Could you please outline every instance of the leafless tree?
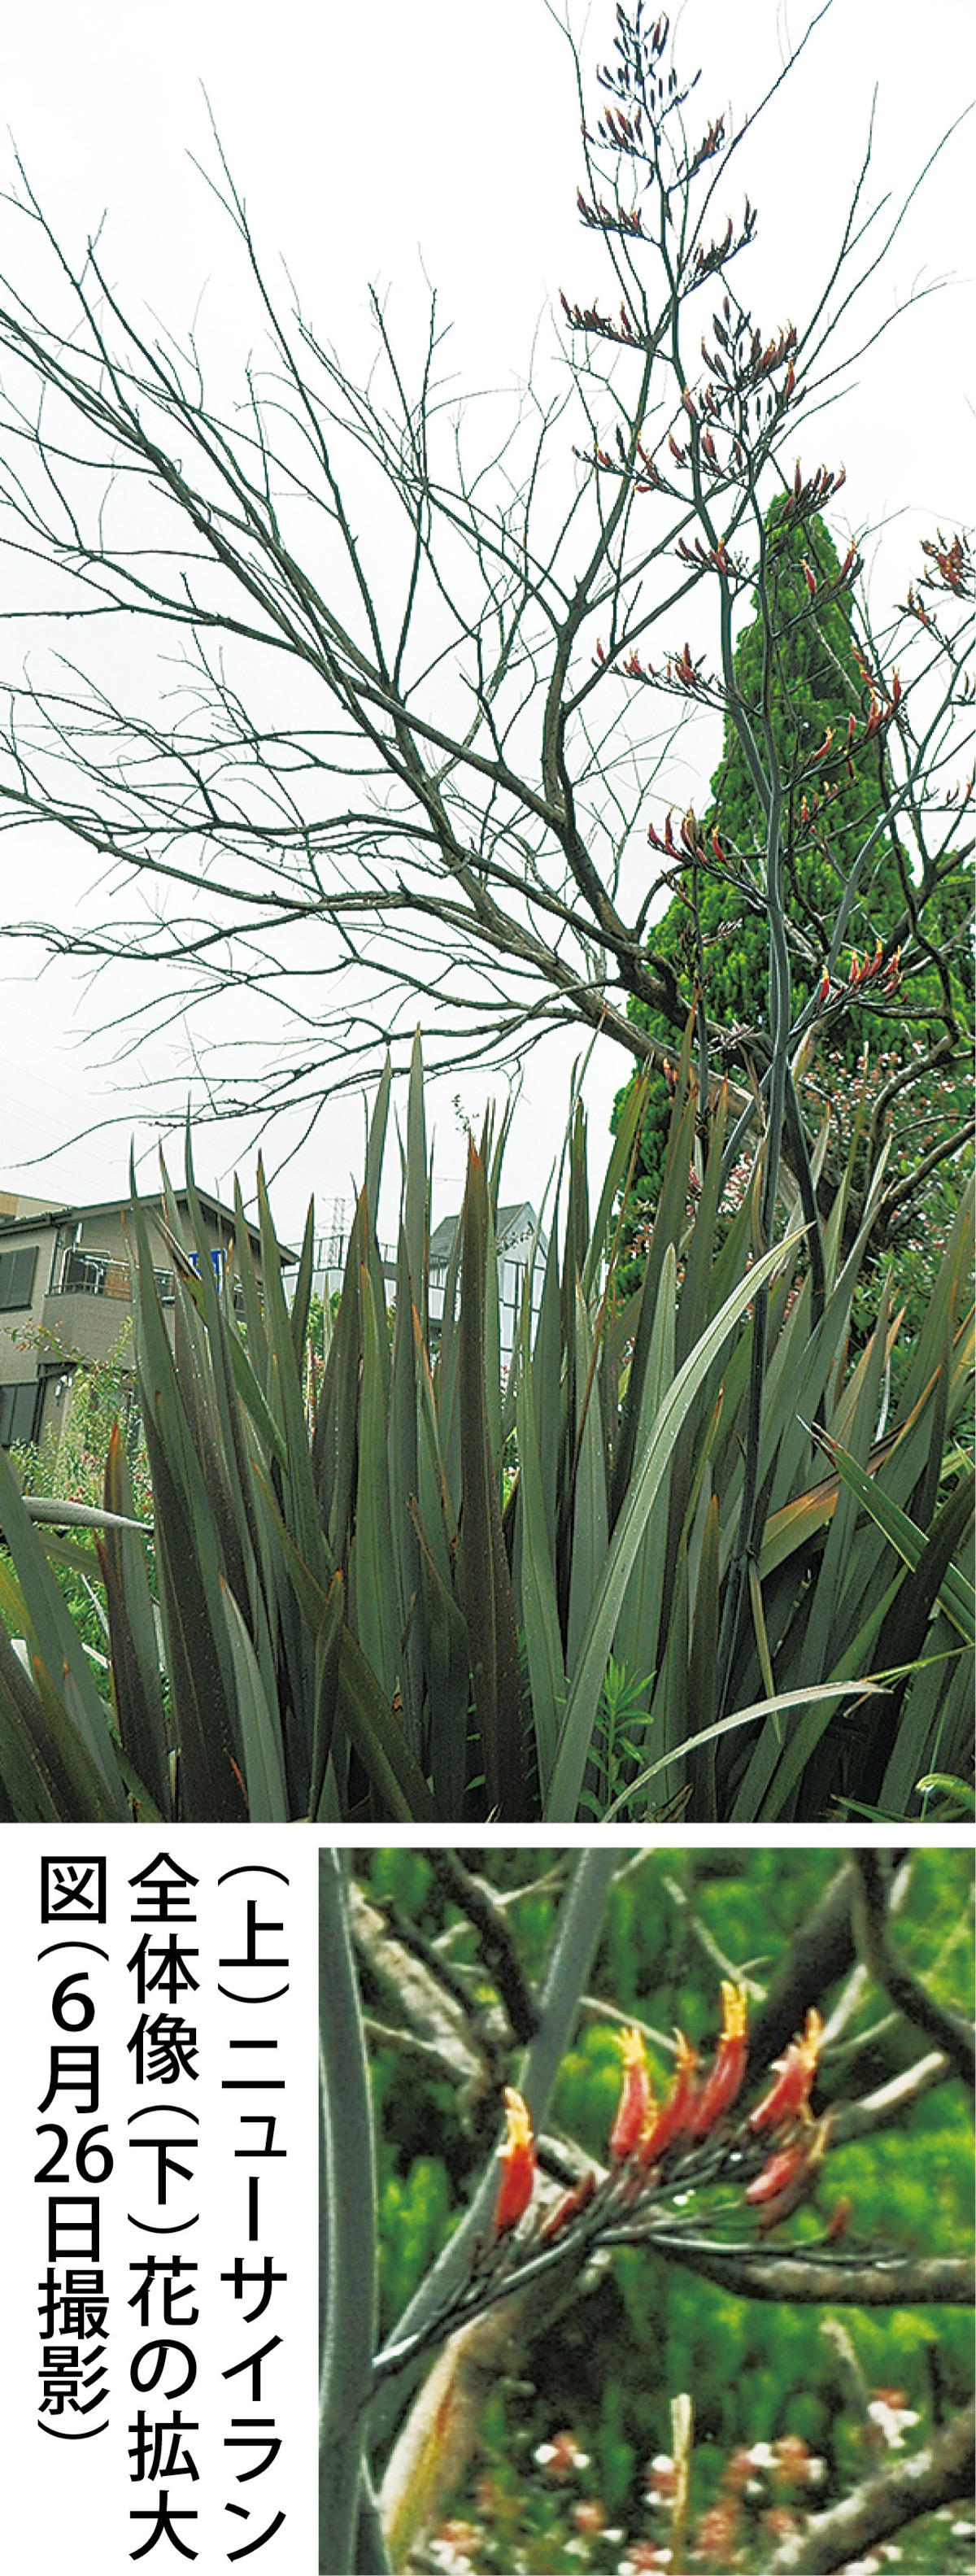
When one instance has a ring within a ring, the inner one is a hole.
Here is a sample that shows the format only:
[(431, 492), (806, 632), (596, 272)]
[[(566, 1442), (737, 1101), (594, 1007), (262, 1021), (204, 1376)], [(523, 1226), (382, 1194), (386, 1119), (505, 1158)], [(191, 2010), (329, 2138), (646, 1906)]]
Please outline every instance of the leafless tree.
[[(954, 788), (971, 583), (965, 542), (933, 534), (917, 587), (878, 631), (857, 608), (863, 672), (850, 680), (848, 738), (803, 746), (785, 768), (769, 713), (781, 628), (763, 514), (779, 491), (793, 527), (809, 527), (843, 479), (817, 457), (815, 419), (878, 330), (851, 320), (906, 214), (871, 202), (871, 143), (819, 297), (803, 327), (752, 312), (746, 278), (757, 218), (737, 174), (752, 124), (710, 117), (672, 61), (667, 23), (627, 0), (598, 114), (584, 128), (579, 210), (588, 269), (599, 260), (605, 283), (592, 300), (563, 298), (562, 372), (524, 391), (494, 444), (477, 443), (483, 417), (441, 382), (436, 308), (413, 383), (375, 298), (375, 371), (357, 383), (291, 296), (277, 300), (218, 141), (218, 194), (237, 235), (266, 339), (233, 407), (211, 401), (195, 337), (181, 346), (123, 308), (96, 238), (78, 263), (57, 242), (24, 172), (11, 202), (54, 269), (49, 307), (9, 280), (0, 291), (0, 534), (29, 577), (25, 613), (70, 623), (71, 642), (50, 682), (10, 679), (0, 809), (7, 828), (56, 823), (92, 861), (99, 895), (72, 925), (19, 921), (14, 930), (95, 966), (124, 958), (145, 975), (146, 997), (119, 1030), (121, 1048), (228, 993), (253, 999), (246, 1035), (210, 1055), (201, 1105), (225, 1112), (318, 1106), (426, 1024), (430, 1064), (514, 1064), (544, 1031), (568, 1025), (610, 1036), (636, 1061), (667, 1052), (627, 1014), (635, 999), (679, 1029), (687, 1010), (671, 961), (654, 950), (654, 900), (676, 862), (727, 876), (731, 907), (768, 923), (770, 999), (763, 1029), (728, 1029), (697, 1010), (701, 1089), (737, 1069), (738, 1147), (767, 1096), (766, 1231), (779, 1184), (780, 1133), (796, 1166), (796, 1059), (852, 1000), (846, 947), (869, 941), (856, 1000), (872, 1024), (899, 1026), (916, 980), (938, 974), (931, 1043), (950, 1057), (959, 1040), (939, 891), (961, 855), (968, 790)], [(665, 809), (669, 751), (691, 714), (732, 715), (765, 819), (760, 848), (707, 845), (692, 811), (675, 831)], [(784, 906), (784, 871), (814, 838), (830, 854), (830, 797), (845, 762), (877, 770), (883, 815), (842, 875), (823, 937)], [(755, 587), (766, 624), (766, 688), (757, 706), (739, 699), (732, 664), (737, 618)], [(904, 915), (875, 946), (871, 888), (883, 849), (903, 866)], [(119, 628), (145, 661), (123, 690), (104, 633)], [(781, 113), (810, 28), (760, 106)], [(809, 618), (832, 594), (811, 563)], [(853, 598), (862, 566), (852, 545), (840, 579)], [(796, 968), (819, 979), (814, 998), (797, 1003)]]

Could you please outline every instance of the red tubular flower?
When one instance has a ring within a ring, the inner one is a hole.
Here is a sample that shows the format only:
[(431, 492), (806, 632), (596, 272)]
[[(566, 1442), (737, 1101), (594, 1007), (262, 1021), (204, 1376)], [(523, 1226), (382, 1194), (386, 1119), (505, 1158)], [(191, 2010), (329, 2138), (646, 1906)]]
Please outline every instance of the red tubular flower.
[(736, 2100), (743, 2082), (747, 2059), (747, 1996), (744, 1987), (722, 1981), (723, 2029), (712, 2067), (693, 2099), (689, 2124), (690, 2134), (697, 2139), (706, 2136)]
[(699, 2061), (696, 2053), (679, 2030), (676, 2034), (676, 2067), (671, 2086), (660, 2111), (654, 2113), (639, 2142), (638, 2155), (640, 2165), (644, 2170), (658, 2161), (664, 2150), (680, 2136), (688, 2134), (695, 2087), (694, 2081)]
[(829, 2111), (818, 2123), (809, 2125), (797, 2140), (773, 2154), (762, 2171), (746, 2189), (746, 2201), (761, 2208), (760, 2226), (763, 2233), (768, 2233), (795, 2210), (810, 2194), (828, 2144), (832, 2118)]
[(633, 2153), (656, 2109), (642, 2035), (633, 2025), (622, 2032), (621, 2041), (624, 2062), (621, 2095), (609, 2142), (610, 2159), (616, 2163), (624, 2161)]
[(776, 2127), (789, 2118), (808, 2115), (808, 2099), (822, 2045), (824, 2024), (818, 2011), (812, 2006), (808, 2013), (804, 2035), (793, 2040), (782, 2059), (773, 2062), (778, 2080), (750, 2115), (750, 2126), (755, 2131), (768, 2127)]
[(517, 2090), (506, 2086), (503, 2097), (506, 2117), (506, 2134), (500, 2150), (503, 2171), (495, 2213), (495, 2234), (500, 2237), (515, 2228), (527, 2209), (532, 2196), (535, 2174), (535, 2150), (531, 2118), (525, 2101)]
[(850, 2198), (845, 2196), (833, 2204), (828, 2214), (825, 2232), (831, 2242), (839, 2240), (846, 2232), (853, 2214), (853, 2204)]
[(549, 2243), (565, 2231), (589, 2204), (596, 2190), (596, 2174), (590, 2169), (582, 2177), (579, 2183), (562, 2197), (548, 2215), (540, 2232), (540, 2242)]
[(797, 2176), (804, 2164), (806, 2154), (805, 2141), (801, 2138), (773, 2154), (759, 2174), (746, 2188), (745, 2200), (752, 2205), (764, 2204), (780, 2195)]

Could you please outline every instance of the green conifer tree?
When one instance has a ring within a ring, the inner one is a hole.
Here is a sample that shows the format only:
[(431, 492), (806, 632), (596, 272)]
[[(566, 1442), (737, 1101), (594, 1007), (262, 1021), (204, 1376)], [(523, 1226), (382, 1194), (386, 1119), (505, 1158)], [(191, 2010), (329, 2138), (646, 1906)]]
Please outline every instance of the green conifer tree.
[[(785, 898), (792, 931), (791, 975), (794, 1011), (817, 986), (842, 890), (859, 851), (885, 812), (884, 733), (863, 741), (871, 694), (837, 548), (821, 516), (796, 527), (779, 496), (765, 515), (767, 618), (754, 591), (754, 616), (740, 634), (734, 657), (735, 687), (753, 716), (763, 703), (767, 633), (775, 636), (768, 702), (778, 764), (787, 789), (783, 829)], [(763, 818), (739, 732), (727, 712), (721, 760), (711, 782), (711, 801), (703, 818), (687, 815), (670, 880), (675, 889), (670, 906), (653, 927), (654, 951), (672, 961), (690, 1009), (700, 984), (707, 1019), (731, 1041), (736, 1030), (761, 1033), (766, 1022), (769, 945), (765, 914), (751, 880), (762, 880)], [(867, 1051), (879, 1080), (927, 1040), (928, 1023), (876, 1016), (852, 1001), (851, 1009), (833, 1020), (820, 1066), (827, 1088), (848, 1083)], [(904, 912), (904, 883), (890, 832), (882, 828), (860, 880), (847, 929), (850, 953), (869, 956)], [(625, 1242), (637, 1241), (656, 1200), (671, 1107), (666, 1080), (656, 1073), (642, 1136)], [(963, 864), (941, 889), (941, 927), (959, 926), (954, 997), (964, 1007), (972, 998), (971, 954), (965, 924), (972, 900)], [(926, 1104), (928, 1127), (958, 1123), (968, 1073), (961, 1060)], [(633, 1000), (628, 1015), (658, 1038), (670, 1037), (664, 1021)], [(930, 977), (910, 988), (916, 1007), (941, 1000), (935, 966)], [(822, 791), (811, 783), (810, 759), (825, 744)], [(854, 759), (845, 752), (852, 717), (860, 737)], [(630, 1084), (616, 1096), (612, 1124), (615, 1133)], [(938, 1185), (951, 1188), (951, 1172)]]

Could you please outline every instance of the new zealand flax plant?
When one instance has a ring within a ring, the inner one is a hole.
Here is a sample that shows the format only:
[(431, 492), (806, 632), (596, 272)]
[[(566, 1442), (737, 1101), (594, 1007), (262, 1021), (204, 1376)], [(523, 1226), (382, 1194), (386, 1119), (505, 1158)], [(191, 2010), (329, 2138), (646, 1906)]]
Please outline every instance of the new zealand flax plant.
[[(781, 1240), (756, 1258), (754, 1190), (730, 1216), (720, 1200), (725, 1100), (712, 1103), (703, 1147), (688, 1035), (680, 1063), (656, 1220), (639, 1293), (625, 1300), (616, 1291), (615, 1233), (644, 1103), (634, 1091), (591, 1218), (584, 1113), (573, 1103), (536, 1321), (527, 1294), (512, 1367), (501, 1369), (495, 1222), (506, 1130), (470, 1145), (463, 1206), (437, 1323), (428, 1296), (429, 1178), (419, 1046), (407, 1096), (394, 1305), (389, 1313), (375, 1225), (391, 1108), (389, 1074), (377, 1094), (341, 1293), (318, 1356), (311, 1347), (312, 1213), (289, 1306), (263, 1178), (258, 1183), (263, 1278), (259, 1288), (239, 1195), (235, 1258), (216, 1280), (187, 1148), (188, 1240), (166, 1183), (176, 1287), (172, 1335), (160, 1306), (144, 1212), (133, 1199), (134, 1363), (153, 1494), (152, 1527), (136, 1520), (123, 1439), (110, 1440), (102, 1512), (24, 1495), (13, 1462), (0, 1452), (0, 1783), (7, 1818), (257, 1820), (651, 1818), (663, 1810), (719, 1821), (925, 1812), (922, 1777), (969, 1779), (974, 1595), (962, 1561), (973, 1512), (973, 1475), (957, 1441), (972, 1365), (973, 1319), (967, 1293), (972, 1192), (965, 1199), (891, 1419), (888, 1369), (898, 1322), (882, 1284), (873, 1332), (858, 1350), (849, 1345), (852, 1296), (870, 1239), (872, 1201), (850, 1240), (845, 1182), (813, 1230), (781, 1191)], [(105, 1601), (106, 1655), (94, 1657), (74, 1627), (57, 1573), (66, 1563)], [(626, 1675), (627, 1731), (609, 1728), (608, 1676), (617, 1706)], [(753, 1338), (765, 1307), (760, 1370)]]

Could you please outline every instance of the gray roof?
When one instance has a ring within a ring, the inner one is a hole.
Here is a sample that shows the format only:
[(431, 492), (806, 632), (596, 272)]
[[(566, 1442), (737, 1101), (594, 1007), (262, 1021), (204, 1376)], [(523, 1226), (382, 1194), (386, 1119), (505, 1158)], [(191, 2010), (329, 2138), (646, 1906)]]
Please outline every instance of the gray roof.
[[(497, 1214), (496, 1239), (498, 1250), (503, 1251), (509, 1242), (523, 1233), (534, 1234), (537, 1226), (536, 1213), (529, 1202), (521, 1202), (499, 1207)], [(431, 1235), (428, 1255), (433, 1264), (446, 1264), (449, 1259), (460, 1215), (456, 1213), (442, 1220)], [(544, 1235), (540, 1240), (540, 1249), (544, 1254), (547, 1247)]]
[[(74, 1203), (27, 1201), (24, 1214), (11, 1217), (0, 1212), (0, 1234), (6, 1235), (22, 1230), (34, 1232), (43, 1225), (65, 1223), (118, 1213), (128, 1215), (132, 1202), (127, 1196), (91, 1203)], [(197, 1188), (202, 1210), (231, 1236), (236, 1228), (236, 1212), (203, 1188)], [(138, 1205), (148, 1209), (163, 1209), (163, 1193), (139, 1194)], [(294, 1250), (280, 1243), (282, 1263), (286, 1267), (297, 1262), (300, 1255)], [(245, 1219), (250, 1239), (255, 1249), (260, 1249), (260, 1235), (257, 1227)], [(186, 1189), (175, 1188), (173, 1195), (179, 1208), (184, 1211), (188, 1204)]]

